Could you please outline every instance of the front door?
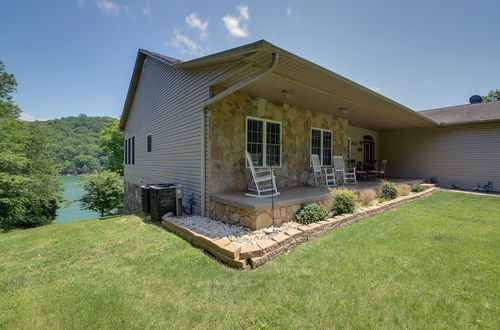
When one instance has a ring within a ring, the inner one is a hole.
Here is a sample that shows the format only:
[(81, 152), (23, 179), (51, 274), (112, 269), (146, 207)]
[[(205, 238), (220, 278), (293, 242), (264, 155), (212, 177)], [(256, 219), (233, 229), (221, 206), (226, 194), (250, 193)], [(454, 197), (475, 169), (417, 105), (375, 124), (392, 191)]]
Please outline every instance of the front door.
[(374, 169), (376, 160), (375, 157), (375, 142), (373, 141), (368, 140), (364, 140), (364, 165), (365, 165), (367, 169)]

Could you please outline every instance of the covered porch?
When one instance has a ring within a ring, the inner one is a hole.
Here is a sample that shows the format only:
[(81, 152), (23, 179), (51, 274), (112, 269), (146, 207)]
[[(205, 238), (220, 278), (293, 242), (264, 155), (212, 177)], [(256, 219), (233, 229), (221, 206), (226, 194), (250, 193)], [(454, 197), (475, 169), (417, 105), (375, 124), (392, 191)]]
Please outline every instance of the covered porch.
[[(245, 192), (239, 192), (217, 193), (211, 195), (212, 206), (210, 212), (210, 216), (216, 219), (231, 223), (236, 223), (254, 229), (264, 228), (273, 225), (278, 226), (285, 222), (293, 220), (296, 212), (302, 204), (313, 203), (320, 205), (326, 209), (330, 209), (330, 190), (326, 187), (300, 186), (279, 188), (280, 195), (273, 198), (255, 198), (245, 196)], [(378, 190), (381, 185), (381, 179), (376, 179), (372, 181), (359, 181), (358, 183), (339, 186), (357, 191), (370, 190)], [(394, 177), (386, 179), (398, 185), (423, 183), (424, 179), (412, 178), (397, 178)]]

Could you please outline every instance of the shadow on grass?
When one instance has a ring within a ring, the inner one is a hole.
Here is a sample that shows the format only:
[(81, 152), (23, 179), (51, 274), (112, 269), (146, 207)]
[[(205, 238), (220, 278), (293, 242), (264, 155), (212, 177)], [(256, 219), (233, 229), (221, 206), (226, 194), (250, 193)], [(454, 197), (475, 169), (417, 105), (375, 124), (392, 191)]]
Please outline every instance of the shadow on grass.
[(102, 217), (97, 218), (100, 220), (105, 220), (117, 218), (122, 217), (126, 214), (111, 214), (113, 215), (109, 215)]
[(141, 212), (134, 213), (132, 214), (142, 219), (143, 223), (147, 224), (148, 225), (153, 225), (160, 228), (164, 230), (166, 230), (161, 224), (161, 223), (154, 220), (148, 215), (141, 211)]
[(148, 215), (141, 211), (133, 214), (134, 215), (142, 219), (143, 223), (155, 226), (171, 234), (176, 236), (190, 244), (194, 248), (202, 252), (206, 256), (215, 261), (221, 266), (228, 269), (235, 271), (242, 271), (245, 269), (240, 269), (235, 267), (220, 260), (215, 256), (203, 248), (192, 243), (193, 242), (182, 237), (178, 235), (174, 232), (172, 232), (162, 225), (161, 223), (154, 220)]

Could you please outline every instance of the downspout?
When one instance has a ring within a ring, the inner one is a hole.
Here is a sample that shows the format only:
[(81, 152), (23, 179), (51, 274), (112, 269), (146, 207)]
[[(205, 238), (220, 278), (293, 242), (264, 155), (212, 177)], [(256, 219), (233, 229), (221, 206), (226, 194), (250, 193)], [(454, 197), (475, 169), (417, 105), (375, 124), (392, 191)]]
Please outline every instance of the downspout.
[(208, 183), (205, 176), (206, 174), (206, 166), (207, 158), (206, 154), (207, 146), (209, 146), (209, 141), (206, 141), (207, 135), (205, 131), (205, 124), (208, 116), (209, 121), (210, 110), (207, 106), (217, 101), (248, 85), (260, 78), (274, 69), (278, 64), (280, 57), (279, 53), (275, 52), (273, 56), (272, 60), (269, 66), (258, 71), (250, 75), (224, 90), (220, 93), (211, 97), (202, 104), (202, 125), (203, 129), (202, 140), (202, 200), (202, 208), (201, 212), (202, 216), (206, 216), (206, 192), (207, 194), (206, 186)]
[(201, 213), (202, 218), (206, 216), (206, 154), (207, 136), (206, 131), (207, 133), (206, 122), (206, 108), (204, 107), (202, 108), (201, 121), (202, 132), (201, 137)]
[(277, 65), (279, 61), (280, 56), (277, 52), (273, 54), (273, 58), (269, 66), (258, 71), (250, 75), (231, 86), (204, 102), (203, 107), (204, 107), (217, 101), (244, 87), (250, 84), (256, 80), (260, 78), (274, 69)]

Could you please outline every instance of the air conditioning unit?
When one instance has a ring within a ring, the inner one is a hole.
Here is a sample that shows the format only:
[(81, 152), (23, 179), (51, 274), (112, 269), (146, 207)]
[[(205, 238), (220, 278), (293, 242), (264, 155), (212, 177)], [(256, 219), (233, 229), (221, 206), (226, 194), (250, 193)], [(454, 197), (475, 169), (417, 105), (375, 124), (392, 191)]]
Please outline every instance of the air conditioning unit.
[(162, 217), (167, 213), (171, 212), (176, 216), (182, 215), (182, 206), (183, 186), (176, 184), (169, 183), (165, 184), (153, 184), (149, 186), (150, 204), (150, 214), (152, 219), (156, 221), (160, 222)]

